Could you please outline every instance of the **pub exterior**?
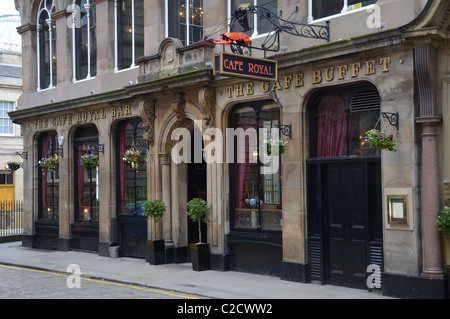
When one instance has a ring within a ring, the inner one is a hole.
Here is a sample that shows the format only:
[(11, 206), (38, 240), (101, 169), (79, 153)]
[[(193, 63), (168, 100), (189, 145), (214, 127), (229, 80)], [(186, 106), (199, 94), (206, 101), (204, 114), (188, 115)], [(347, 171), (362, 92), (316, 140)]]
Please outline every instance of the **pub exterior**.
[[(217, 27), (234, 32), (242, 32), (240, 24), (226, 26), (242, 1), (148, 1), (138, 0), (18, 1), (23, 25), (17, 29), (23, 40), (23, 94), (11, 118), (22, 127), (25, 153), (24, 168), (25, 223), (23, 246), (36, 248), (89, 251), (109, 258), (109, 247), (119, 247), (120, 256), (145, 258), (146, 241), (156, 235), (165, 239), (165, 263), (190, 262), (188, 243), (199, 241), (195, 225), (186, 218), (187, 202), (194, 197), (205, 198), (212, 206), (204, 228), (210, 248), (210, 265), (213, 270), (251, 272), (299, 282), (317, 282), (363, 289), (380, 289), (385, 295), (408, 298), (448, 298), (449, 239), (437, 232), (437, 213), (449, 204), (448, 182), (450, 178), (449, 155), (448, 47), (447, 42), (449, 2), (436, 0), (356, 1), (264, 1), (258, 5), (293, 21), (329, 27), (328, 40), (282, 33), (275, 53), (252, 49), (251, 58), (276, 61), (276, 78), (267, 80), (219, 72), (217, 56), (230, 51), (229, 46), (206, 41), (204, 37), (219, 38)], [(265, 139), (257, 134), (255, 150), (248, 135), (237, 135), (238, 130), (263, 129), (277, 132), (286, 143), (285, 152), (276, 158), (279, 169), (263, 175), (261, 156)], [(397, 142), (395, 151), (373, 149), (362, 143), (366, 131), (386, 128)], [(142, 202), (151, 199), (162, 199), (168, 209), (156, 231), (142, 215)], [(252, 47), (260, 47), (272, 26), (257, 16), (249, 20)], [(146, 158), (135, 170), (122, 159), (127, 150), (138, 150)], [(39, 165), (47, 159), (57, 160), (57, 170), (45, 170)], [(87, 168), (82, 165), (82, 156), (99, 159), (95, 167)]]

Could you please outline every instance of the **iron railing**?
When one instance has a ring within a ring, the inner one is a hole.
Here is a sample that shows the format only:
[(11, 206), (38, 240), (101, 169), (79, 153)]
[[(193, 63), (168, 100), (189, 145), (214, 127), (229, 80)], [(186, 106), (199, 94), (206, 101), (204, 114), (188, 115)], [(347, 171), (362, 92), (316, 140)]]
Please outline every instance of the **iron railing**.
[(0, 200), (0, 236), (17, 235), (21, 235), (23, 232), (23, 201), (16, 201)]

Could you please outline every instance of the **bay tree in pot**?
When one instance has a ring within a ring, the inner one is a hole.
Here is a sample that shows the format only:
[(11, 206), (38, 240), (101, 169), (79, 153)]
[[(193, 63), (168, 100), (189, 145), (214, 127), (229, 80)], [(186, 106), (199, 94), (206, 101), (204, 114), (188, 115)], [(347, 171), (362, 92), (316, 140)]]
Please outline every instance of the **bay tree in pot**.
[(150, 264), (155, 265), (164, 264), (165, 260), (165, 250), (164, 239), (157, 239), (157, 224), (163, 216), (166, 211), (166, 207), (164, 202), (160, 200), (155, 199), (144, 202), (142, 206), (143, 211), (143, 215), (149, 220), (153, 220), (154, 230), (154, 240), (147, 240), (147, 250), (146, 259)]
[(211, 210), (211, 206), (204, 200), (200, 198), (194, 198), (187, 203), (188, 210), (186, 214), (188, 215), (190, 219), (198, 224), (199, 239), (199, 243), (190, 243), (189, 245), (192, 264), (193, 270), (198, 271), (208, 270), (210, 266), (210, 262), (209, 243), (202, 243), (201, 223), (207, 221), (207, 213)]

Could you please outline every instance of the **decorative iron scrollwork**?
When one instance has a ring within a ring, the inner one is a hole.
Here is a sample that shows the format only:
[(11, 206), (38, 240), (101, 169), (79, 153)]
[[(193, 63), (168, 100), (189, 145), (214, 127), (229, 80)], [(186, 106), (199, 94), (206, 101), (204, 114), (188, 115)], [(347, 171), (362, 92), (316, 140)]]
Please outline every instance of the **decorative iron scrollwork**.
[(395, 126), (399, 131), (399, 114), (397, 111), (396, 113), (382, 112), (381, 115), (383, 118), (387, 119), (390, 125)]

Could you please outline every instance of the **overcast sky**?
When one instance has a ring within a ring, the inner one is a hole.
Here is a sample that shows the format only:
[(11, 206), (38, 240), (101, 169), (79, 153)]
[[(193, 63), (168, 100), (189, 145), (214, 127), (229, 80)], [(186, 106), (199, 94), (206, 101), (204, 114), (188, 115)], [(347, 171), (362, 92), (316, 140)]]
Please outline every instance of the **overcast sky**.
[(14, 14), (18, 14), (18, 12), (19, 11), (15, 10), (14, 0), (0, 0), (0, 15)]

